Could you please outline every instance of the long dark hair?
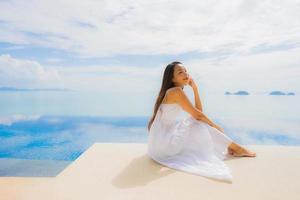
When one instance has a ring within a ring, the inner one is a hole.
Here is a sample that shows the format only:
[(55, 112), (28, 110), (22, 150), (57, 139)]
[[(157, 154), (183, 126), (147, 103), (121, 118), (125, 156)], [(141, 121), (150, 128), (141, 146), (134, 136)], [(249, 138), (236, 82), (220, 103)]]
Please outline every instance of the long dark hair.
[(174, 70), (176, 65), (178, 64), (182, 64), (181, 62), (175, 61), (167, 65), (164, 71), (162, 83), (161, 88), (155, 103), (153, 114), (148, 123), (148, 131), (149, 131), (154, 120), (159, 107), (165, 95), (167, 90), (175, 86), (172, 80), (173, 78)]

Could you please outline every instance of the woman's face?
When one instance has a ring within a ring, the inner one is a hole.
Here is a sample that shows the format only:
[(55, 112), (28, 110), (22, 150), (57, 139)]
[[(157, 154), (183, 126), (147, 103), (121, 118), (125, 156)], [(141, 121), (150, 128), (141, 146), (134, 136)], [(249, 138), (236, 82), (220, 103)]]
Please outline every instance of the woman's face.
[(181, 64), (177, 64), (174, 69), (173, 78), (172, 80), (176, 86), (183, 86), (187, 84), (188, 82), (189, 74), (187, 72), (185, 67)]

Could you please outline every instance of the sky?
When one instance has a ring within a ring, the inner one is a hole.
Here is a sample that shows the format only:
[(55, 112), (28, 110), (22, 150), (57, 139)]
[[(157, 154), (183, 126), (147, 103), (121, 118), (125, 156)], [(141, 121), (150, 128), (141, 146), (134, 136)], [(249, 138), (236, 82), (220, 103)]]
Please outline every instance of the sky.
[(156, 94), (161, 85), (163, 71), (167, 64), (173, 61), (181, 61), (201, 89), (208, 92), (223, 93), (227, 91), (247, 90), (251, 93), (267, 93), (273, 90), (280, 90), (288, 92), (300, 92), (300, 1), (294, 0), (281, 1), (277, 0), (255, 0), (249, 1), (238, 0), (224, 1), (218, 0), (202, 1), (192, 0), (178, 1), (154, 0), (150, 1), (142, 0), (138, 1), (126, 0), (88, 0), (84, 1), (74, 0), (0, 0), (0, 87), (35, 88), (64, 88), (83, 91), (112, 92), (112, 93), (127, 92), (133, 95), (152, 92)]

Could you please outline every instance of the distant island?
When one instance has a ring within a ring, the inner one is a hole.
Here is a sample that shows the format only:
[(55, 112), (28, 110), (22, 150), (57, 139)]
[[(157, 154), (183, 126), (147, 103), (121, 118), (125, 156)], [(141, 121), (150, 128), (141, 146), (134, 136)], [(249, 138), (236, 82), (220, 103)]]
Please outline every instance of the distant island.
[(294, 92), (291, 92), (287, 93), (287, 95), (295, 95), (295, 93)]
[(233, 93), (231, 93), (227, 91), (226, 90), (225, 95), (248, 95), (250, 94), (246, 91), (240, 91)]
[(22, 88), (6, 87), (0, 87), (0, 92), (3, 91), (74, 91), (70, 89), (64, 89), (48, 88), (49, 89), (45, 88), (41, 88), (39, 89), (35, 88), (31, 89), (27, 88)]
[[(239, 91), (238, 91), (234, 93), (227, 91), (223, 94), (225, 95), (249, 95), (249, 92), (241, 90)], [(273, 91), (267, 94), (272, 95), (291, 95), (291, 96), (296, 94), (293, 92), (287, 92), (285, 93), (281, 91)]]
[(286, 93), (279, 91), (273, 91), (268, 94), (270, 95), (295, 95), (295, 93), (294, 92), (290, 92)]

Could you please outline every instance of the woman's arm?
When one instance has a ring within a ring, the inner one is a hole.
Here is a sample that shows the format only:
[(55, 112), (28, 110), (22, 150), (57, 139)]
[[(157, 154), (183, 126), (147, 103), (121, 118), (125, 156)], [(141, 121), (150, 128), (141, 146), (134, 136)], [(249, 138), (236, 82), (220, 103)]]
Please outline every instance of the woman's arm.
[(215, 127), (216, 125), (201, 111), (197, 108), (193, 106), (193, 105), (188, 98), (181, 88), (177, 88), (172, 91), (171, 95), (174, 95), (173, 99), (177, 99), (177, 103), (182, 107), (182, 109), (188, 113), (189, 113), (197, 120), (203, 121), (211, 126)]
[(194, 93), (195, 103), (195, 107), (198, 109), (202, 112), (203, 112), (202, 104), (200, 99), (198, 91), (198, 88), (195, 84), (192, 88)]
[(203, 121), (204, 122), (213, 127), (214, 127), (217, 125), (211, 120), (202, 112), (200, 116), (197, 120)]
[(202, 112), (203, 112), (202, 104), (199, 96), (198, 89), (198, 88), (192, 77), (189, 77), (189, 79), (188, 83), (192, 88), (194, 93), (195, 103), (195, 107)]
[(202, 114), (202, 115), (199, 120), (204, 122), (213, 127), (217, 129), (221, 132), (224, 133), (224, 130), (213, 122), (203, 113)]
[(177, 103), (182, 107), (184, 111), (191, 114), (196, 120), (198, 120), (202, 121), (215, 128), (221, 131), (222, 132), (224, 132), (224, 130), (220, 127), (217, 125), (211, 120), (199, 109), (193, 106), (191, 102), (190, 102), (188, 98), (185, 94), (182, 89), (178, 88), (177, 88), (173, 90), (174, 91), (170, 94), (174, 95), (174, 99), (177, 99)]

